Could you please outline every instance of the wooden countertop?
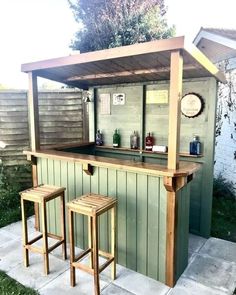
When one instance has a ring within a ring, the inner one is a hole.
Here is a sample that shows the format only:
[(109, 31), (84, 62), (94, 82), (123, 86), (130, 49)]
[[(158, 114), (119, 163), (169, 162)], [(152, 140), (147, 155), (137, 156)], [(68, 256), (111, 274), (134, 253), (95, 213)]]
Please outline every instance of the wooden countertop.
[(54, 159), (70, 161), (77, 162), (83, 164), (89, 164), (93, 166), (108, 168), (112, 168), (132, 172), (139, 172), (151, 175), (158, 176), (167, 176), (171, 177), (186, 176), (190, 175), (200, 169), (201, 165), (196, 163), (184, 162), (180, 162), (180, 168), (176, 170), (172, 170), (162, 165), (140, 162), (136, 162), (128, 160), (104, 157), (74, 153), (60, 151), (50, 150), (39, 150), (34, 152), (32, 151), (24, 151), (24, 154), (33, 156), (37, 157)]

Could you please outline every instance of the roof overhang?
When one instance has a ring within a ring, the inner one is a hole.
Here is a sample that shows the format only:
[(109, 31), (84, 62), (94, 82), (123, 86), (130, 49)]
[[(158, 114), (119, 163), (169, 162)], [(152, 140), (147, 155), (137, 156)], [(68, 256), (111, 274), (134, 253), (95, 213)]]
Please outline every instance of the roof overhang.
[(231, 58), (236, 57), (236, 40), (226, 37), (228, 36), (223, 36), (214, 32), (215, 31), (211, 32), (207, 30), (204, 30), (204, 28), (201, 28), (199, 32), (196, 36), (193, 42), (209, 59), (216, 63), (217, 62), (227, 59)]
[(146, 82), (151, 81), (170, 80), (170, 64), (171, 52), (176, 51), (181, 51), (183, 58), (183, 78), (194, 78), (214, 76), (218, 81), (225, 82), (225, 77), (194, 45), (190, 48), (185, 46), (184, 37), (177, 37), (168, 39), (148, 42), (120, 47), (73, 55), (25, 64), (22, 65), (21, 70), (24, 72), (33, 72), (38, 76), (84, 89), (93, 86), (127, 83)]

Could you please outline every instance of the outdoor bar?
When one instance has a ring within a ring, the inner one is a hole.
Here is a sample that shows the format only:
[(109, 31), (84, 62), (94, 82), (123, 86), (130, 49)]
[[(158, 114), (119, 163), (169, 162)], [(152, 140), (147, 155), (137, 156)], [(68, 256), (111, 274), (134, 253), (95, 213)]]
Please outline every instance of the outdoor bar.
[[(207, 237), (210, 232), (211, 208), (211, 199), (214, 157), (214, 139), (217, 86), (218, 81), (225, 82), (225, 77), (196, 47), (186, 47), (184, 36), (170, 39), (132, 45), (30, 63), (22, 65), (22, 71), (29, 74), (29, 106), (31, 149), (24, 152), (32, 163), (33, 179), (34, 186), (41, 184), (52, 184), (65, 187), (67, 202), (87, 192), (96, 193), (117, 198), (118, 202), (117, 223), (117, 259), (118, 263), (164, 283), (172, 287), (188, 264), (188, 243), (189, 225), (193, 232)], [(86, 104), (89, 109), (89, 141), (63, 146), (55, 146), (47, 149), (40, 147), (37, 76), (60, 82), (89, 91), (92, 95)], [(183, 95), (193, 94), (200, 98), (201, 108), (199, 114), (192, 116), (184, 116), (181, 112), (181, 102)], [(87, 220), (77, 216), (75, 223), (77, 246), (84, 249), (87, 245)], [(100, 220), (100, 248), (107, 252), (110, 246), (109, 237), (110, 228), (109, 217), (106, 213)], [(57, 234), (58, 230), (57, 199), (48, 207), (50, 232)], [(145, 150), (145, 135), (152, 131), (157, 145), (168, 146), (168, 152), (149, 151)], [(201, 155), (189, 155), (189, 144), (194, 133), (200, 136), (202, 147)], [(134, 130), (138, 132), (140, 140), (138, 149), (130, 149), (130, 135)], [(121, 137), (121, 147), (112, 147), (112, 138), (115, 129), (119, 129)], [(104, 146), (95, 145), (95, 138), (98, 129), (103, 131)], [(40, 228), (40, 217), (36, 209), (36, 228)]]

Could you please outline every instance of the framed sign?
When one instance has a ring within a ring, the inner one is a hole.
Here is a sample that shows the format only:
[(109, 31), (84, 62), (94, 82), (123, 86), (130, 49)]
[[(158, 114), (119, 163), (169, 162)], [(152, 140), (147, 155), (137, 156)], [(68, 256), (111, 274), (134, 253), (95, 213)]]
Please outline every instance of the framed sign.
[(125, 93), (114, 93), (113, 96), (113, 105), (124, 105), (125, 103)]
[(189, 93), (185, 95), (184, 95), (181, 100), (181, 111), (183, 115), (189, 118), (193, 118), (199, 116), (202, 112), (204, 108), (204, 101), (202, 97), (199, 94), (195, 93)]

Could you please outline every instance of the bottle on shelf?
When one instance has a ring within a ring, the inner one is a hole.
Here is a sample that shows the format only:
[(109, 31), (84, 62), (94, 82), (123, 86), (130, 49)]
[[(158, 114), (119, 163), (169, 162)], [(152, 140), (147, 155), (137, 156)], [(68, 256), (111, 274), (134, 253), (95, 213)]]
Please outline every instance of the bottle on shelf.
[(149, 132), (146, 137), (145, 140), (145, 150), (148, 151), (152, 151), (154, 142), (154, 140), (153, 135), (152, 137), (150, 132)]
[(96, 145), (101, 146), (103, 145), (103, 136), (101, 132), (99, 131), (101, 130), (97, 130), (95, 142), (96, 142)]
[(135, 131), (131, 134), (130, 139), (130, 148), (133, 149), (138, 149), (139, 145), (139, 137), (137, 132)]
[(120, 147), (120, 134), (118, 133), (118, 129), (115, 129), (115, 132), (113, 136), (113, 147), (117, 147), (116, 148)]
[(201, 153), (201, 142), (199, 140), (199, 136), (195, 135), (194, 134), (193, 140), (194, 141), (190, 142), (190, 147), (189, 145), (190, 151), (190, 155), (200, 155)]

